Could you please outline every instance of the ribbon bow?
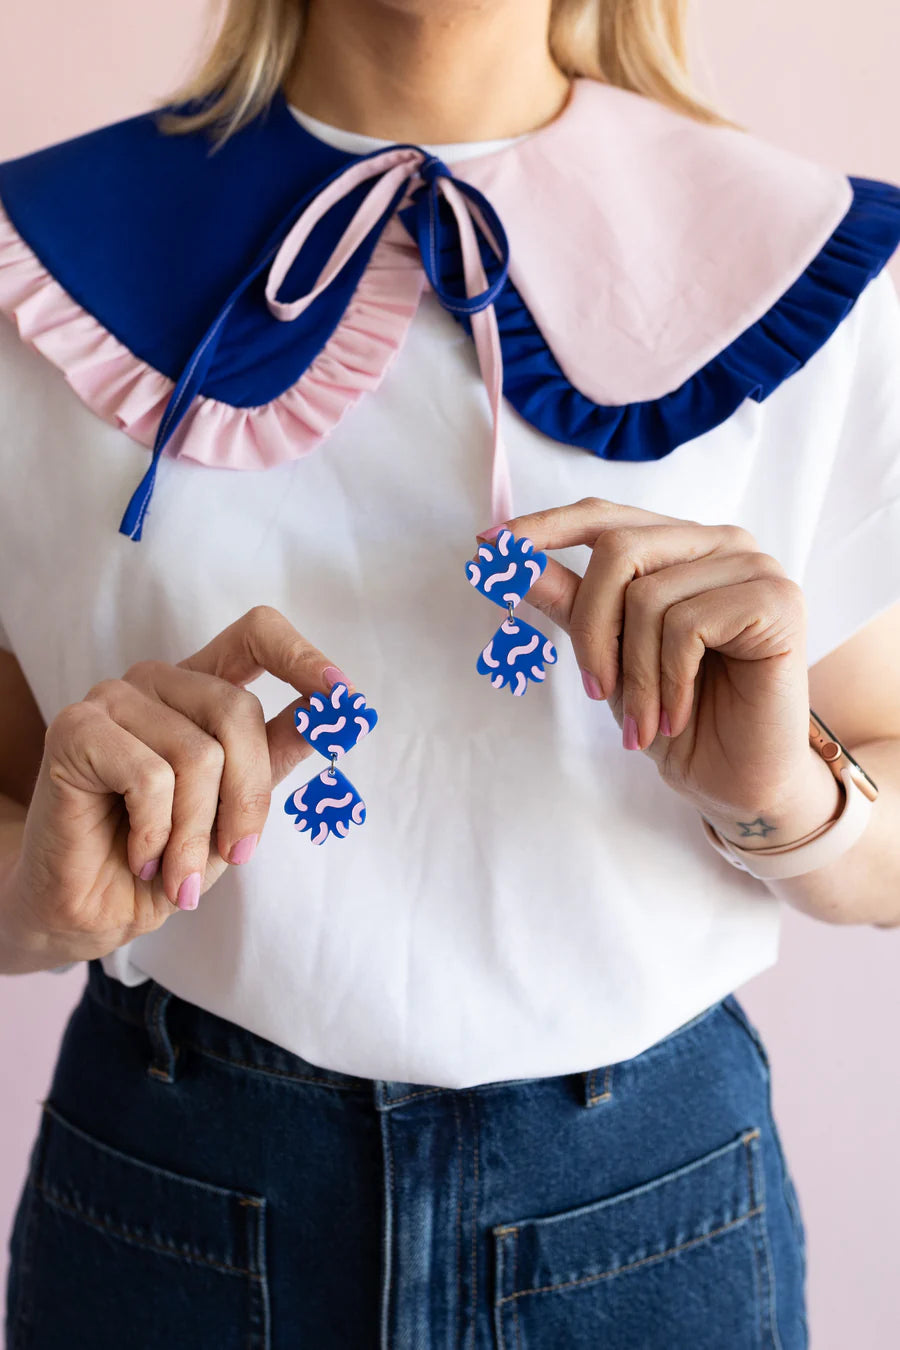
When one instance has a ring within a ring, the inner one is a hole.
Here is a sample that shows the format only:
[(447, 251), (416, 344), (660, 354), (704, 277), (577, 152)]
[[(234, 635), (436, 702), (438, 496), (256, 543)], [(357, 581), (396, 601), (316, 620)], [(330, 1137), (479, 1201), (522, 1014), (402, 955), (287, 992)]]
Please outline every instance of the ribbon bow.
[[(512, 515), (511, 479), (500, 435), (502, 384), (502, 356), (494, 302), (508, 279), (509, 245), (501, 221), (487, 199), (476, 188), (458, 179), (440, 159), (415, 146), (399, 144), (360, 158), (331, 177), (312, 199), (295, 208), (274, 233), (258, 259), (229, 297), (190, 357), (169, 398), (154, 441), (151, 464), (131, 498), (120, 525), (120, 532), (139, 541), (163, 449), (183, 418), (209, 369), (227, 319), (243, 292), (269, 265), (264, 297), (275, 320), (288, 323), (298, 318), (333, 282), (374, 230), (380, 235), (408, 196), (413, 231), (428, 282), (442, 305), (451, 313), (469, 319), (481, 371), (489, 396), (493, 423), (491, 492), (493, 521), (503, 521)], [(310, 291), (293, 299), (279, 299), (279, 291), (317, 223), (351, 192), (370, 180), (371, 185)], [(465, 287), (463, 296), (452, 289), (442, 274), (441, 262), (447, 227), (440, 210), (442, 196), (450, 208), (455, 225)], [(481, 239), (500, 261), (495, 277), (489, 283), (482, 259)]]

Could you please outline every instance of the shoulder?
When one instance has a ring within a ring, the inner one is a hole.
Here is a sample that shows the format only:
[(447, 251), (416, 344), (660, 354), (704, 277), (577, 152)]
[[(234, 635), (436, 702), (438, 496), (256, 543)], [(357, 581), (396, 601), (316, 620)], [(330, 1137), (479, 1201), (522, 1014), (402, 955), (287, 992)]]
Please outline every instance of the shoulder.
[(642, 436), (678, 404), (679, 435), (717, 420), (745, 396), (764, 397), (826, 342), (900, 243), (900, 189), (892, 183), (854, 177), (730, 126), (705, 124), (640, 95), (589, 80), (576, 80), (569, 103), (555, 121), (507, 152), (462, 164), (462, 174), (490, 197), (507, 227), (511, 246), (510, 276), (540, 330), (549, 335), (566, 379), (596, 403), (637, 409), (631, 419)]
[[(125, 221), (137, 211), (156, 227), (163, 227), (178, 206), (208, 201), (210, 212), (221, 204), (220, 193), (232, 194), (239, 179), (244, 190), (252, 190), (272, 175), (273, 158), (291, 148), (296, 159), (297, 143), (290, 137), (296, 125), (280, 97), (264, 113), (217, 145), (206, 128), (177, 133), (163, 128), (162, 113), (192, 111), (192, 105), (167, 105), (99, 128), (0, 163), (0, 197), (8, 214), (30, 231), (46, 228), (46, 213), (54, 203), (65, 229), (76, 230), (87, 214), (102, 233), (105, 221)], [(269, 147), (266, 155), (259, 154), (262, 146)], [(295, 165), (302, 176), (303, 164)]]
[(304, 188), (316, 183), (332, 169), (332, 151), (305, 137), (282, 99), (276, 99), (264, 113), (216, 147), (203, 130), (173, 134), (162, 129), (155, 109), (0, 164), (0, 310), (15, 314), (22, 286), (34, 286), (39, 270), (123, 345), (165, 375), (172, 378), (228, 292)]

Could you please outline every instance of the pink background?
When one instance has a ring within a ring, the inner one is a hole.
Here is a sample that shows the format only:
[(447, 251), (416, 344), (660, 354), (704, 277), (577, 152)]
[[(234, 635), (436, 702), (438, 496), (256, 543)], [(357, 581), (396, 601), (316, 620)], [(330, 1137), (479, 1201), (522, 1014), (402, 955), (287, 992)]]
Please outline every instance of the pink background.
[[(886, 1350), (900, 1324), (900, 1282), (897, 1278), (895, 1214), (900, 1206), (900, 1171), (896, 1162), (900, 1105), (897, 1066), (899, 931), (830, 927), (786, 909), (780, 963), (738, 991), (763, 1034), (773, 1063), (775, 1111), (801, 1198), (809, 1239), (811, 1330), (814, 1350)], [(725, 112), (760, 134), (853, 173), (900, 181), (900, 139), (895, 92), (896, 54), (900, 47), (900, 6), (886, 0), (770, 0), (745, 4), (705, 0), (696, 16), (706, 83)], [(186, 67), (202, 24), (203, 0), (157, 0), (150, 5), (111, 0), (29, 0), (29, 5), (8, 6), (0, 24), (0, 159), (145, 109)], [(84, 968), (62, 976), (43, 974), (0, 981), (0, 1230), (8, 1230), (65, 1018), (83, 986)]]

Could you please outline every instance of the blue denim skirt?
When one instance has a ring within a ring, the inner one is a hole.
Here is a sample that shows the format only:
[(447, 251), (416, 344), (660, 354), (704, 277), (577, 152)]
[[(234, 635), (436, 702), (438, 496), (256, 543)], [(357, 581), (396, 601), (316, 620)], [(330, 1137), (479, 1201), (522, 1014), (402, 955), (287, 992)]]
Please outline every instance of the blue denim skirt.
[(106, 976), (96, 960), (66, 1030), (14, 1220), (7, 1305), (7, 1350), (484, 1350), (799, 1350), (806, 1346), (804, 1226), (771, 1108), (769, 1064), (763, 1042), (732, 993), (636, 1057), (560, 1076), (495, 1082), (464, 1090), (363, 1078), (323, 1069), (179, 998), (154, 981), (130, 989)]

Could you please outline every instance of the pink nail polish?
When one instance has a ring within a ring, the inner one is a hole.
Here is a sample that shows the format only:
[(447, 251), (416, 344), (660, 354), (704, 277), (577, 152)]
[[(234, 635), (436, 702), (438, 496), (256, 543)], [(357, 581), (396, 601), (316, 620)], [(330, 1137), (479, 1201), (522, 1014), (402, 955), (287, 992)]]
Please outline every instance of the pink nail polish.
[(148, 862), (143, 866), (139, 873), (140, 879), (146, 882), (151, 881), (157, 874), (159, 867), (159, 858)]
[(670, 720), (666, 710), (662, 709), (660, 713), (659, 726), (660, 733), (668, 737), (672, 735)]
[(639, 744), (637, 724), (634, 718), (630, 714), (625, 714), (623, 721), (623, 745), (625, 749), (634, 750), (639, 748)]
[(330, 664), (322, 671), (322, 677), (329, 689), (338, 683), (344, 683), (349, 689), (350, 685), (349, 677), (339, 668)]
[(177, 907), (183, 910), (193, 910), (198, 906), (202, 881), (200, 872), (195, 872), (186, 877), (182, 882), (177, 893)]
[(235, 865), (244, 864), (252, 858), (258, 843), (259, 835), (254, 834), (245, 837), (236, 843), (231, 851), (229, 862)]
[(603, 692), (598, 680), (592, 673), (582, 668), (581, 671), (582, 680), (585, 691), (590, 698), (598, 700), (603, 698)]
[(501, 531), (509, 527), (504, 523), (490, 527), (489, 528), (476, 534), (476, 538), (486, 541), (491, 541), (497, 537)]

